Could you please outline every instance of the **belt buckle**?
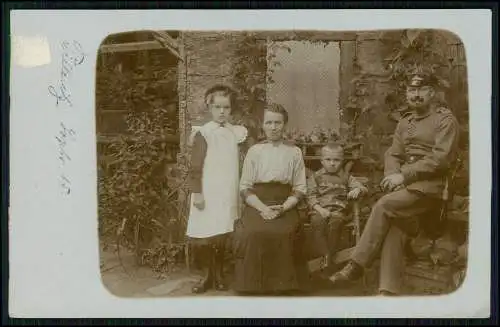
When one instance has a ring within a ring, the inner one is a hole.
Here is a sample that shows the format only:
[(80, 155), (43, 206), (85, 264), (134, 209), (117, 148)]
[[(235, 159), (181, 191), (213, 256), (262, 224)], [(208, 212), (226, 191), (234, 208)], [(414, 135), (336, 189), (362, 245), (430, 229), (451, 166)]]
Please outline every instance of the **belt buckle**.
[(409, 156), (407, 160), (407, 163), (411, 164), (415, 162), (416, 160), (416, 156)]

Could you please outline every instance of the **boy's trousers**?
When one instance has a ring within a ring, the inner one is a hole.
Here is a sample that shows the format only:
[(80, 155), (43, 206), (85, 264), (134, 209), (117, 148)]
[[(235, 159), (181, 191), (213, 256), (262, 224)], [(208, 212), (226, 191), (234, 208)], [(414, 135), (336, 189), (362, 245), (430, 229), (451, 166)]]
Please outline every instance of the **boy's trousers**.
[(313, 233), (313, 241), (314, 253), (318, 254), (322, 256), (329, 255), (334, 255), (339, 249), (342, 232), (348, 221), (346, 215), (339, 213), (332, 217), (324, 218), (318, 213), (314, 213), (311, 218), (311, 225)]

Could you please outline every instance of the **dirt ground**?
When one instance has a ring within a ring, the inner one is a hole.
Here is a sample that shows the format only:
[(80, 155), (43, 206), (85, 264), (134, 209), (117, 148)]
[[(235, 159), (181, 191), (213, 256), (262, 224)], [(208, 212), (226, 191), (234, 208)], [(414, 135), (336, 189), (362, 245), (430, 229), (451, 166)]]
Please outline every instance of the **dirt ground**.
[[(195, 295), (191, 294), (191, 288), (200, 278), (199, 272), (180, 269), (172, 272), (166, 276), (160, 276), (147, 267), (136, 267), (133, 255), (121, 252), (121, 263), (119, 257), (111, 250), (106, 251), (101, 251), (101, 266), (102, 282), (109, 292), (118, 297), (161, 297), (192, 296), (230, 296), (236, 294), (230, 290), (221, 292), (213, 290), (203, 294)], [(372, 295), (376, 293), (373, 287), (368, 287), (366, 282), (361, 281), (348, 289), (331, 289), (319, 277), (313, 277), (313, 291), (307, 296), (355, 296)]]

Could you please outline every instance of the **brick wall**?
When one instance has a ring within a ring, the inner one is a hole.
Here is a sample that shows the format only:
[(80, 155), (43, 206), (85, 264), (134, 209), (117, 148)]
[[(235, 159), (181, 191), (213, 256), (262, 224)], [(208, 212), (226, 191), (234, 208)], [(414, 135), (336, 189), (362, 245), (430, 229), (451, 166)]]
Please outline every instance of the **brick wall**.
[[(186, 58), (185, 74), (180, 76), (181, 92), (184, 90), (186, 128), (190, 129), (190, 125), (199, 125), (208, 121), (209, 117), (203, 104), (203, 95), (206, 89), (216, 83), (225, 83), (233, 86), (231, 69), (235, 59), (234, 55), (239, 41), (244, 37), (242, 32), (228, 32), (224, 33), (210, 32), (189, 32), (183, 34), (183, 41)], [(350, 80), (356, 75), (356, 63), (362, 71), (374, 74), (379, 74), (383, 71), (381, 50), (382, 44), (377, 39), (379, 33), (347, 33), (343, 32), (333, 33), (294, 33), (288, 32), (287, 34), (271, 33), (262, 33), (262, 41), (268, 38), (286, 40), (290, 39), (301, 40), (325, 40), (339, 42), (340, 46), (340, 108), (345, 107), (351, 86)], [(378, 120), (383, 132), (392, 132), (393, 126), (390, 121), (385, 121), (381, 115), (375, 115), (374, 119)], [(382, 94), (386, 93), (386, 87), (381, 83), (374, 92)]]
[[(353, 90), (352, 78), (361, 73), (365, 73), (371, 76), (369, 91), (371, 100), (375, 102), (375, 110), (363, 116), (359, 123), (359, 129), (371, 128), (375, 136), (367, 147), (368, 152), (377, 156), (384, 152), (391, 140), (390, 136), (397, 122), (389, 119), (390, 106), (384, 101), (391, 87), (384, 77), (384, 58), (388, 55), (386, 46), (380, 39), (380, 31), (368, 32), (261, 32), (258, 36), (264, 43), (266, 39), (281, 40), (337, 41), (340, 45), (340, 91), (340, 108), (344, 109)], [(183, 102), (186, 110), (185, 127), (190, 131), (190, 125), (201, 125), (209, 119), (203, 103), (203, 94), (207, 88), (216, 83), (225, 83), (233, 86), (231, 69), (235, 59), (234, 55), (239, 42), (244, 37), (242, 32), (192, 32), (183, 34), (183, 41), (187, 64), (184, 74), (180, 74), (179, 89), (181, 94), (181, 112)], [(463, 48), (458, 37), (448, 33), (444, 34), (451, 50), (456, 51), (457, 45)], [(398, 37), (399, 31), (385, 33), (386, 37)], [(463, 81), (465, 77), (462, 73), (456, 81)], [(459, 62), (463, 65), (463, 59)]]
[[(243, 32), (228, 32), (224, 33), (210, 32), (188, 32), (183, 34), (183, 42), (186, 59), (185, 72), (181, 72), (179, 84), (180, 95), (181, 109), (185, 110), (185, 120), (184, 125), (187, 130), (183, 142), (189, 135), (189, 131), (193, 125), (200, 125), (208, 121), (209, 116), (203, 104), (203, 95), (207, 88), (216, 83), (223, 83), (233, 86), (232, 69), (238, 44), (244, 37)], [(332, 41), (340, 41), (341, 53), (340, 81), (341, 86), (352, 77), (352, 57), (354, 53), (355, 35), (351, 33), (332, 33), (318, 33), (321, 39), (325, 38), (322, 34), (328, 35)], [(259, 33), (258, 39), (265, 43), (267, 38), (284, 40), (297, 39), (310, 40), (315, 38), (310, 33), (300, 36), (296, 33), (290, 32), (286, 33)], [(346, 100), (345, 95), (340, 92), (341, 107)], [(259, 76), (260, 79), (266, 76)]]
[(187, 65), (185, 78), (186, 88), (186, 95), (185, 93), (187, 117), (191, 125), (197, 125), (202, 124), (209, 119), (208, 113), (203, 103), (203, 99), (204, 93), (208, 88), (217, 83), (223, 83), (232, 86), (232, 77), (231, 71), (238, 39), (241, 38), (241, 33), (224, 33), (194, 32), (194, 33), (184, 33), (184, 47)]

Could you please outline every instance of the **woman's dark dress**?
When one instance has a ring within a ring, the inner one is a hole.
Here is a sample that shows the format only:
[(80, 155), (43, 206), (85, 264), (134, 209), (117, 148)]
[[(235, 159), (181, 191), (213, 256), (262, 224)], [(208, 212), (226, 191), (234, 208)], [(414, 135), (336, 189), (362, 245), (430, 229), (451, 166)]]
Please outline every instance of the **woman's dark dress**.
[[(245, 205), (241, 219), (236, 222), (234, 234), (235, 256), (235, 275), (233, 289), (239, 292), (259, 293), (264, 292), (275, 292), (307, 290), (309, 285), (309, 278), (306, 259), (303, 253), (303, 231), (298, 211), (294, 208), (287, 211), (274, 220), (265, 220), (255, 208)], [(294, 188), (290, 183), (270, 182), (252, 184), (252, 191), (265, 205), (282, 205), (290, 195), (294, 194)], [(283, 168), (293, 170), (291, 182), (300, 189), (305, 185), (305, 171), (302, 157), (299, 157), (297, 165), (284, 163)], [(259, 165), (249, 161), (256, 159), (255, 154), (249, 151), (249, 158), (243, 168), (242, 185), (249, 181), (245, 178), (249, 176), (259, 181), (258, 174), (254, 169), (259, 169)], [(245, 171), (251, 167), (252, 171)]]

